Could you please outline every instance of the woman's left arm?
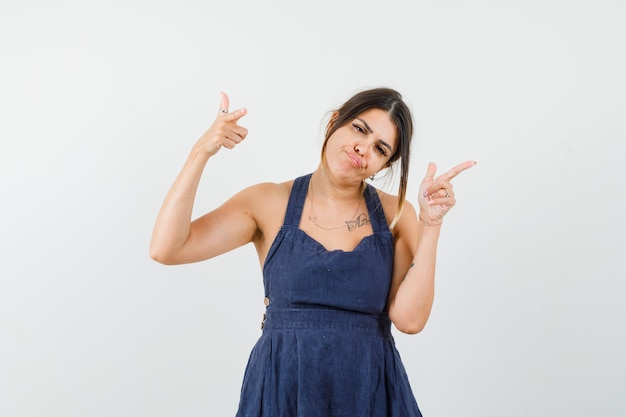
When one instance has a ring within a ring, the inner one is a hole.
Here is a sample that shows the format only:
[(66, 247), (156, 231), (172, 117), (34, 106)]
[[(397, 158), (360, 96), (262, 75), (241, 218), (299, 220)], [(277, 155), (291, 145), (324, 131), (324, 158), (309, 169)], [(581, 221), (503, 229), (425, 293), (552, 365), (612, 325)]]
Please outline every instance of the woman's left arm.
[(418, 199), (420, 210), (419, 216), (416, 216), (415, 210), (411, 204), (405, 204), (405, 209), (398, 223), (394, 244), (394, 272), (390, 289), (388, 308), (389, 315), (396, 328), (404, 333), (415, 334), (423, 329), (431, 312), (434, 295), (434, 283), (437, 248), (443, 217), (456, 203), (451, 180), (463, 171), (475, 165), (473, 160), (458, 165), (435, 179), (436, 167), (434, 163), (429, 164), (426, 176), (421, 184)]

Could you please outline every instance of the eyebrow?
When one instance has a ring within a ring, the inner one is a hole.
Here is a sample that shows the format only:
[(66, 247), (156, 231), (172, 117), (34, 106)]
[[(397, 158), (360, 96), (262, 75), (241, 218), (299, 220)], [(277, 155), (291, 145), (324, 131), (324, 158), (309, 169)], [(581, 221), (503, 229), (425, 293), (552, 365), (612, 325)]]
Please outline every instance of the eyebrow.
[[(372, 134), (374, 133), (370, 126), (368, 125), (366, 121), (362, 119), (357, 117), (356, 119), (362, 122), (368, 131)], [(393, 150), (391, 146), (386, 142), (380, 139), (378, 139), (382, 144), (388, 148), (390, 152), (393, 152)]]

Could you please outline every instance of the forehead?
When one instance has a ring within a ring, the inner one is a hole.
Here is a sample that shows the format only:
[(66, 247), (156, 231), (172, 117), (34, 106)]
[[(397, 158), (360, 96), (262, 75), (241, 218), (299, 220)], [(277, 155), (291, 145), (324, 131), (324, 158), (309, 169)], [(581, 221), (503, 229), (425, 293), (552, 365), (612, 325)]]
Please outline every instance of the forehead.
[(394, 150), (396, 149), (397, 135), (397, 130), (395, 125), (391, 120), (388, 113), (384, 110), (373, 108), (375, 109), (370, 109), (358, 115), (357, 118), (361, 119), (366, 122), (373, 132), (377, 139), (380, 139), (388, 143)]

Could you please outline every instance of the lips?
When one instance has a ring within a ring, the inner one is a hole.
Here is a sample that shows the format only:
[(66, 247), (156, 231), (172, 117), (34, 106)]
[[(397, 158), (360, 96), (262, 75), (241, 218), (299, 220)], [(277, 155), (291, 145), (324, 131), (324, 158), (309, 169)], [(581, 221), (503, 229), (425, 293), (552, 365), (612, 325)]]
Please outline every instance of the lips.
[(347, 151), (347, 155), (350, 160), (354, 166), (360, 169), (361, 167), (362, 169), (362, 164), (360, 158), (356, 155), (352, 153), (348, 152)]

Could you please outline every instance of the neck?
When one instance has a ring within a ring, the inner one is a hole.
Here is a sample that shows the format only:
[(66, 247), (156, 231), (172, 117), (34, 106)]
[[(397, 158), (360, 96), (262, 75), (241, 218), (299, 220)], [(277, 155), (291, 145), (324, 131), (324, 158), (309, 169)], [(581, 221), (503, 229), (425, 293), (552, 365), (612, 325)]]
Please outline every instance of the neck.
[(355, 183), (343, 183), (337, 180), (329, 174), (329, 173), (322, 165), (316, 170), (314, 171), (310, 179), (311, 185), (309, 185), (315, 189), (315, 195), (319, 198), (329, 199), (335, 201), (341, 201), (346, 202), (355, 201), (361, 198), (363, 194), (365, 183), (362, 181)]
[[(312, 175), (309, 182), (308, 217), (312, 224), (319, 228), (329, 231), (352, 231), (361, 226), (369, 224), (369, 218), (364, 214), (358, 216), (359, 210), (363, 203), (363, 194), (365, 183), (361, 181), (350, 186), (345, 186), (337, 185), (336, 182), (331, 181), (331, 177), (325, 175), (323, 170), (318, 169)], [(321, 218), (317, 217), (321, 214)]]

